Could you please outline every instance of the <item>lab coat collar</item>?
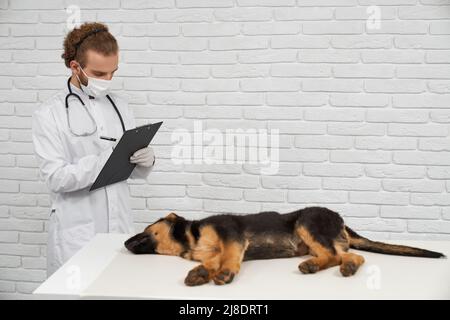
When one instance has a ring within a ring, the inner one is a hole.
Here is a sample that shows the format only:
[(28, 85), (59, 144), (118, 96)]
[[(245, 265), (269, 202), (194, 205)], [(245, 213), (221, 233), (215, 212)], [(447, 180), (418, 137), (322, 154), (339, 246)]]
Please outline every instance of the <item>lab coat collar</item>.
[[(82, 90), (71, 83), (70, 82), (70, 86), (72, 90), (72, 92), (78, 94), (83, 100), (94, 99), (96, 98), (87, 94)], [(67, 91), (69, 90), (67, 89), (66, 89)]]

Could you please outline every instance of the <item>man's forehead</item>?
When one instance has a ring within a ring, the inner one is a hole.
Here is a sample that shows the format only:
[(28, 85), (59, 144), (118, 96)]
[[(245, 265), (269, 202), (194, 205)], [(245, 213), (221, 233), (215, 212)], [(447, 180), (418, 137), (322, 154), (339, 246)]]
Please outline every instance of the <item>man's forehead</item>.
[(86, 53), (86, 66), (93, 70), (106, 72), (110, 72), (116, 70), (118, 66), (118, 55), (117, 53), (109, 55), (105, 55), (101, 53), (97, 52), (93, 50), (88, 50)]

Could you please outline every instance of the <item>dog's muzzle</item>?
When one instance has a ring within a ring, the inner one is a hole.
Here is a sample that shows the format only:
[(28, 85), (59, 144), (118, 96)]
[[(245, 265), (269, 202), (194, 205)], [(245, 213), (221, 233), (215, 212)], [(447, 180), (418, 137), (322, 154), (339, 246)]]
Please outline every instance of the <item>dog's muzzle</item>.
[(124, 244), (126, 248), (130, 251), (135, 254), (150, 254), (155, 253), (156, 243), (152, 237), (151, 235), (144, 233), (140, 233), (128, 239)]

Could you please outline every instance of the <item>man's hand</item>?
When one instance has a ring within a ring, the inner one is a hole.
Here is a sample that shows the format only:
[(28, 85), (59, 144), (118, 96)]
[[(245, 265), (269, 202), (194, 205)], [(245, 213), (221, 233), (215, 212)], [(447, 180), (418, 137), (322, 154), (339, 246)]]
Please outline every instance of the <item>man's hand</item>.
[(150, 167), (154, 165), (155, 161), (155, 156), (152, 148), (150, 147), (146, 147), (144, 148), (139, 150), (134, 153), (130, 158), (130, 163), (132, 163), (145, 167)]

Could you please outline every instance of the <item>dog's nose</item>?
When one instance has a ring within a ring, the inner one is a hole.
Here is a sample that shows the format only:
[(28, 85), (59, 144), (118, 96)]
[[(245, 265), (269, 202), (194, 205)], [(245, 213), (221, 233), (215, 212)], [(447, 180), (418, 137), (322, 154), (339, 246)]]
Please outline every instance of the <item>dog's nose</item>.
[(136, 254), (149, 253), (154, 253), (154, 249), (153, 242), (149, 234), (144, 233), (140, 233), (125, 241), (124, 246), (130, 251)]

